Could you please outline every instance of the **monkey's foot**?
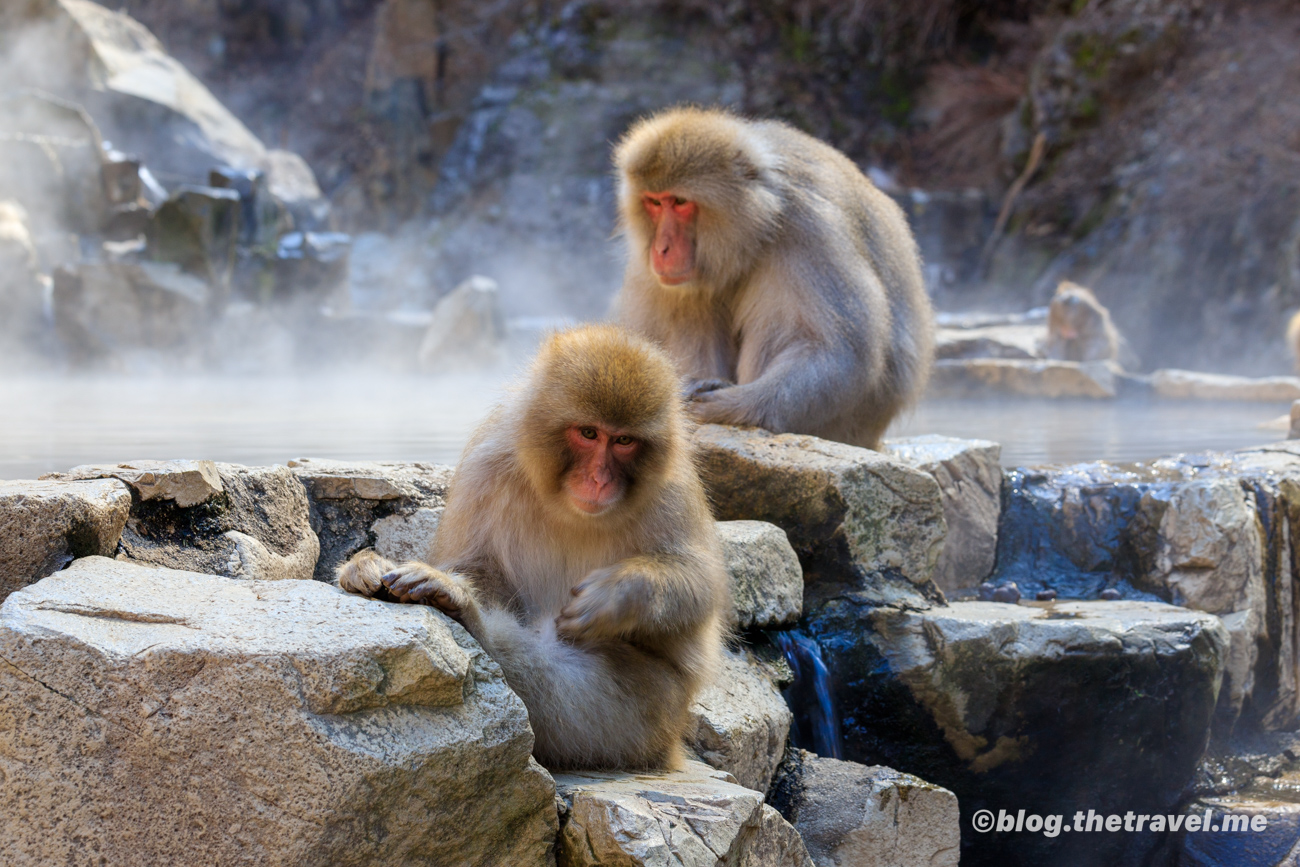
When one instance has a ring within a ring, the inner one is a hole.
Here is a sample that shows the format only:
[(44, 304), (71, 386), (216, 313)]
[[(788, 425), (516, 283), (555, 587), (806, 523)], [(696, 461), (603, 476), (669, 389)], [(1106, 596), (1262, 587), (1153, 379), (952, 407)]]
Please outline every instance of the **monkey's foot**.
[(688, 381), (683, 390), (683, 398), (688, 401), (694, 401), (704, 394), (734, 385), (731, 381), (716, 379), (698, 379)]
[(337, 570), (336, 575), (338, 586), (347, 592), (372, 598), (392, 599), (382, 581), (382, 576), (394, 568), (394, 564), (369, 548), (356, 554)]
[(468, 588), (462, 581), (422, 563), (411, 561), (389, 570), (380, 580), (396, 598), (403, 602), (428, 604), (442, 611), (454, 619), (463, 621), (467, 613), (475, 608), (475, 602)]

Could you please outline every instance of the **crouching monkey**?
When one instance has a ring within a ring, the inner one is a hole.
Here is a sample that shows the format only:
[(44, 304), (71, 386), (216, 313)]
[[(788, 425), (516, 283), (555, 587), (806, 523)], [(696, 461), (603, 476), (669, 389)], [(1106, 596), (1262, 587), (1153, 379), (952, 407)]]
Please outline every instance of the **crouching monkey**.
[(925, 390), (933, 354), (933, 326), (918, 251), (902, 210), (839, 151), (780, 122), (752, 122), (721, 111), (676, 108), (637, 123), (616, 149), (621, 224), (628, 245), (628, 265), (614, 310), (620, 322), (662, 343), (689, 381), (690, 412), (704, 422), (760, 426), (776, 432), (795, 432), (875, 448), (893, 417)]
[(428, 564), (411, 562), (396, 566), (367, 550), (339, 568), (339, 586), (351, 592), (433, 605), (464, 625), (502, 667), (506, 680), (525, 703), (536, 738), (534, 754), (548, 768), (665, 768), (680, 762), (681, 738), (694, 694), (711, 677), (719, 657), (728, 587), (709, 509), (692, 461), (673, 362), (651, 345), (612, 326), (593, 326), (556, 334), (543, 346), (522, 387), (474, 432), (453, 479)]

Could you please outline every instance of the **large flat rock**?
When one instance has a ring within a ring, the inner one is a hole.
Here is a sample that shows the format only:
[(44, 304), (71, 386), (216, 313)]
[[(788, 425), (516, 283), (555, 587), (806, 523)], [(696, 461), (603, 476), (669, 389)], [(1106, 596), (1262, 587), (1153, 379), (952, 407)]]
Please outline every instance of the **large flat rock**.
[(113, 556), (130, 512), (131, 496), (126, 484), (110, 479), (87, 481), (0, 481), (0, 600), (12, 592), (61, 569), (76, 557), (95, 555)]
[(376, 603), (310, 580), (259, 584), (91, 557), (10, 596), (0, 611), (0, 846), (7, 864), (95, 863), (133, 865), (201, 863), (265, 865), (545, 865), (555, 837), (552, 781), (530, 758), (532, 738), (523, 704), (506, 686), (499, 669), (458, 625), (427, 607)]
[(1072, 865), (1105, 863), (1155, 842), (1121, 835), (1095, 835), (976, 834), (970, 824), (975, 811), (1023, 806), (1041, 814), (1071, 815), (1084, 804), (1100, 813), (1174, 811), (1207, 743), (1231, 637), (1214, 615), (1152, 602), (1074, 602), (1031, 606), (984, 602), (957, 602), (923, 611), (864, 606), (847, 597), (828, 601), (807, 616), (805, 628), (821, 647), (842, 725), (844, 758), (865, 764), (884, 764), (953, 791), (962, 805), (963, 865), (1022, 863)]
[(1011, 396), (1045, 398), (1113, 398), (1116, 394), (1116, 366), (1103, 362), (1085, 363), (1036, 359), (980, 358), (938, 360), (934, 365), (927, 395), (931, 397), (968, 397)]
[(1300, 378), (1289, 376), (1261, 377), (1257, 378), (1174, 369), (1162, 369), (1151, 373), (1150, 378), (1153, 394), (1159, 398), (1289, 403), (1300, 398)]
[(382, 462), (351, 462), (302, 458), (289, 461), (290, 469), (306, 489), (311, 511), (311, 525), (321, 541), (321, 550), (314, 577), (318, 580), (331, 581), (338, 566), (364, 548), (373, 547), (383, 556), (396, 561), (425, 560), (442, 512), (453, 469), (445, 466), (420, 463)]
[(609, 865), (640, 867), (813, 867), (798, 833), (774, 810), (763, 803), (763, 794), (737, 785), (729, 775), (692, 760), (681, 771), (649, 774), (613, 772), (556, 775), (555, 782), (560, 801), (561, 829), (556, 850), (558, 867), (603, 867)]
[(887, 455), (809, 436), (705, 424), (696, 435), (701, 472), (719, 520), (762, 520), (782, 527), (803, 564), (805, 583), (862, 585), (874, 583), (882, 573), (901, 576), (915, 586), (932, 589), (931, 577), (943, 546), (946, 529), (938, 484), (931, 475)]
[(824, 758), (804, 750), (793, 750), (781, 769), (771, 803), (795, 826), (819, 867), (957, 867), (960, 853), (960, 815), (957, 798), (952, 792), (890, 768)]

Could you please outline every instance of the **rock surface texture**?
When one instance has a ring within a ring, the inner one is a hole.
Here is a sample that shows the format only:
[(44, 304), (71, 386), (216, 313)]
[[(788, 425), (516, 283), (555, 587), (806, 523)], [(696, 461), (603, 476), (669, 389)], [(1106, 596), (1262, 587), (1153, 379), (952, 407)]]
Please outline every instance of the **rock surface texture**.
[(934, 476), (939, 485), (947, 531), (944, 546), (935, 567), (934, 582), (945, 592), (977, 586), (991, 574), (996, 560), (998, 526), (1001, 510), (1002, 471), (1000, 466), (1001, 448), (997, 443), (983, 440), (964, 440), (936, 435), (927, 435), (887, 441), (882, 445), (885, 452)]
[(1116, 374), (1118, 366), (1103, 362), (1083, 363), (1064, 361), (993, 358), (944, 359), (935, 363), (927, 394), (932, 397), (956, 397), (1002, 395), (1047, 398), (1083, 397), (1088, 398), (1113, 398), (1116, 394)]
[(939, 486), (931, 475), (878, 452), (795, 434), (773, 434), (764, 430), (705, 425), (697, 433), (701, 472), (719, 520), (763, 520), (784, 528), (803, 565), (806, 584), (869, 586), (879, 583), (881, 574), (903, 577), (914, 588), (933, 593), (932, 577), (944, 543), (945, 527)]
[(58, 863), (307, 865), (547, 865), (556, 819), (551, 779), (530, 757), (532, 739), (523, 705), (506, 686), (499, 669), (458, 625), (427, 607), (392, 605), (354, 597), (313, 581), (261, 584), (87, 557), (60, 573), (10, 596), (0, 611), (0, 844), (5, 863), (20, 867)]
[(120, 556), (124, 559), (157, 566), (231, 577), (264, 580), (301, 579), (311, 578), (321, 547), (310, 525), (307, 500), (300, 482), (284, 466), (252, 467), (203, 461), (134, 461), (116, 465), (87, 465), (45, 478), (72, 479), (116, 478), (133, 489), (131, 514), (122, 535)]
[(798, 620), (802, 610), (803, 586), (802, 568), (784, 530), (772, 524), (759, 521), (724, 521), (717, 524), (717, 531), (722, 545), (725, 564), (730, 576), (734, 614), (731, 626), (736, 629), (766, 628), (792, 623)]
[(560, 801), (561, 828), (556, 850), (558, 867), (738, 867), (814, 867), (798, 834), (773, 808), (764, 804), (762, 794), (737, 785), (730, 776), (692, 760), (682, 771), (653, 774), (617, 773), (589, 773), (556, 775), (555, 782)]
[(382, 555), (398, 561), (425, 558), (437, 526), (453, 471), (450, 467), (419, 463), (375, 462), (347, 462), (299, 458), (288, 463), (292, 471), (306, 488), (311, 511), (311, 525), (321, 540), (321, 551), (314, 576), (317, 580), (332, 581), (335, 569), (358, 551), (372, 546)]
[(841, 716), (845, 758), (897, 768), (954, 791), (962, 806), (963, 864), (1048, 863), (1065, 867), (1140, 855), (1155, 842), (1140, 835), (976, 835), (969, 822), (974, 811), (1023, 805), (1043, 814), (1073, 814), (1083, 803), (1103, 813), (1171, 811), (1190, 780), (1207, 742), (1230, 639), (1218, 617), (1154, 602), (1077, 602), (1038, 606), (963, 601), (924, 611), (866, 607), (849, 598), (829, 601), (810, 614), (806, 630), (821, 644)]
[(960, 817), (957, 798), (952, 792), (886, 767), (873, 767), (818, 756), (803, 750), (794, 750), (783, 764), (771, 803), (796, 827), (818, 867), (956, 867), (960, 853)]
[(691, 710), (691, 722), (686, 738), (687, 744), (710, 766), (729, 773), (744, 787), (766, 793), (784, 753), (792, 719), (792, 713), (778, 691), (765, 667), (747, 652), (729, 651), (724, 657), (723, 665), (714, 683), (699, 694)]
[(61, 569), (77, 557), (93, 555), (113, 556), (130, 512), (131, 493), (123, 483), (111, 479), (87, 481), (24, 481), (0, 482), (0, 601), (10, 593)]

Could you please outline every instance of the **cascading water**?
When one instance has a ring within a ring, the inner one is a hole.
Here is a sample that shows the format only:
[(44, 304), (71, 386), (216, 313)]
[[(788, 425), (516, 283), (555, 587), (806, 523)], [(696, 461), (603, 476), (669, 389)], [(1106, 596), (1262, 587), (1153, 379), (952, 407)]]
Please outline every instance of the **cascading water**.
[(797, 630), (771, 632), (771, 637), (793, 670), (795, 682), (783, 693), (795, 716), (792, 735), (795, 745), (811, 749), (821, 757), (842, 759), (842, 745), (839, 720), (832, 697), (830, 675), (818, 645), (814, 639)]

